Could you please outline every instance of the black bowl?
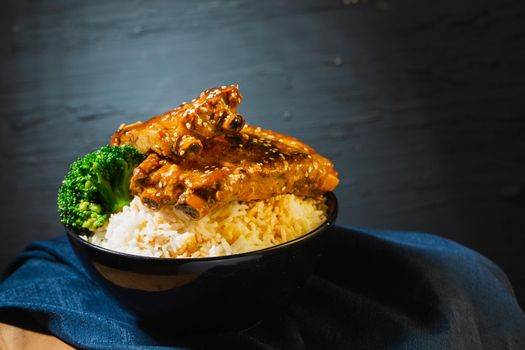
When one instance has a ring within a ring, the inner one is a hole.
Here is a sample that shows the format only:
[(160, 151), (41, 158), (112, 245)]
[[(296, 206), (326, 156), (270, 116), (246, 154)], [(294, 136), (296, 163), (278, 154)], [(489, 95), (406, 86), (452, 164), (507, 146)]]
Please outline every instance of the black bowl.
[(183, 258), (177, 259), (145, 257), (117, 252), (94, 245), (79, 237), (75, 231), (66, 227), (67, 235), (74, 251), (90, 275), (125, 307), (145, 319), (169, 319), (170, 324), (176, 325), (180, 321), (186, 328), (231, 327), (241, 327), (261, 319), (270, 312), (275, 313), (286, 305), (293, 293), (302, 287), (313, 270), (324, 245), (324, 239), (334, 224), (337, 213), (337, 199), (333, 193), (327, 193), (325, 197), (328, 208), (327, 220), (316, 229), (297, 239), (272, 247), (256, 251), (228, 256), (204, 258)]

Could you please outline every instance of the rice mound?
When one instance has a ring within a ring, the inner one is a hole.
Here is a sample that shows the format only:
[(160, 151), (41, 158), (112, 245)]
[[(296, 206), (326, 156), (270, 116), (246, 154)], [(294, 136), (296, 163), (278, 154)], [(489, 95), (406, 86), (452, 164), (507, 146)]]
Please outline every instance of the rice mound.
[(213, 210), (199, 220), (192, 220), (183, 212), (169, 205), (156, 210), (146, 207), (137, 196), (121, 212), (112, 214), (106, 226), (101, 228), (91, 236), (83, 238), (93, 243), (109, 249), (131, 254), (154, 257), (173, 258), (223, 256), (257, 250), (280, 244), (299, 237), (313, 230), (326, 220), (326, 206), (323, 198), (308, 198), (286, 193), (269, 199), (250, 202), (233, 202)]

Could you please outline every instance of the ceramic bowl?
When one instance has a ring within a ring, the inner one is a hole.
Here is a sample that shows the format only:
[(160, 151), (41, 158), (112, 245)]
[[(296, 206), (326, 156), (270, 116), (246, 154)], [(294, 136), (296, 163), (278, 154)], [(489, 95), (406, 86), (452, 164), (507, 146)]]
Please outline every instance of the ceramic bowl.
[(328, 208), (326, 221), (314, 230), (297, 239), (275, 246), (257, 251), (227, 256), (203, 258), (153, 258), (121, 253), (97, 246), (79, 237), (75, 231), (66, 227), (67, 235), (74, 251), (90, 275), (117, 300), (125, 307), (145, 319), (162, 320), (169, 320), (174, 326), (179, 323), (192, 328), (209, 328), (209, 325), (238, 327), (259, 320), (269, 313), (275, 313), (286, 305), (295, 292), (303, 286), (323, 251), (324, 241), (334, 224), (337, 214), (337, 200), (333, 192), (325, 195)]

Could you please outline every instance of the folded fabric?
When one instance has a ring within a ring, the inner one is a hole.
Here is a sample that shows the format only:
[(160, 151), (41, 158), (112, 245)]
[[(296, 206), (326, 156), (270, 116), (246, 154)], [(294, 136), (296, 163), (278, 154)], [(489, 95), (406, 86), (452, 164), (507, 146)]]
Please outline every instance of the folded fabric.
[(246, 330), (234, 332), (176, 335), (157, 334), (153, 325), (146, 325), (122, 307), (90, 279), (75, 256), (64, 236), (50, 241), (31, 243), (26, 250), (15, 258), (4, 273), (0, 289), (0, 316), (6, 310), (29, 313), (52, 334), (77, 348), (96, 349), (242, 348), (247, 349), (501, 349), (525, 349), (525, 316), (516, 301), (510, 284), (502, 271), (488, 259), (454, 242), (426, 234), (337, 227), (316, 272), (282, 315), (267, 319)]

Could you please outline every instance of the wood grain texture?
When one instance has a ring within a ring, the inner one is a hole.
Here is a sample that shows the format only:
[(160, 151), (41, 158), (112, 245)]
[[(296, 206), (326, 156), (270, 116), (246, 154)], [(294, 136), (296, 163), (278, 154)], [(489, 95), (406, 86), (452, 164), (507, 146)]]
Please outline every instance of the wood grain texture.
[(58, 350), (71, 350), (75, 349), (59, 339), (42, 331), (34, 331), (4, 323), (0, 323), (0, 347), (4, 350), (39, 350), (37, 349), (45, 350), (49, 349)]
[(490, 257), (507, 272), (522, 303), (525, 303), (525, 97), (525, 3), (518, 1), (367, 1), (348, 6), (343, 1), (114, 1), (98, 2), (44, 1), (7, 1), (1, 15), (0, 52), (0, 192), (0, 220), (2, 227), (1, 267), (30, 240), (50, 238), (62, 234), (55, 209), (55, 193), (71, 160), (106, 143), (120, 123), (145, 119), (190, 99), (205, 88), (237, 82), (246, 96), (240, 110), (249, 122), (298, 137), (332, 160), (341, 174), (342, 182), (336, 192), (341, 204), (339, 223), (430, 232), (457, 240)]

